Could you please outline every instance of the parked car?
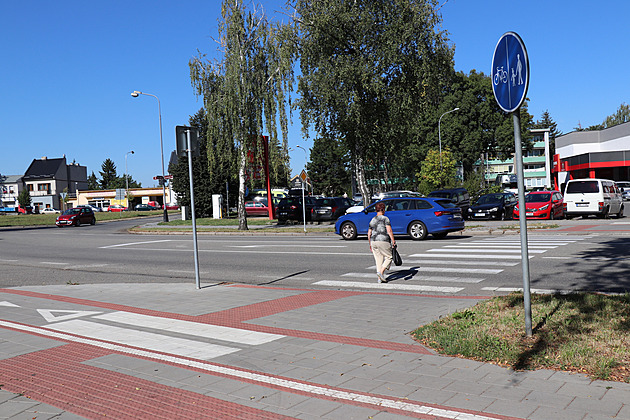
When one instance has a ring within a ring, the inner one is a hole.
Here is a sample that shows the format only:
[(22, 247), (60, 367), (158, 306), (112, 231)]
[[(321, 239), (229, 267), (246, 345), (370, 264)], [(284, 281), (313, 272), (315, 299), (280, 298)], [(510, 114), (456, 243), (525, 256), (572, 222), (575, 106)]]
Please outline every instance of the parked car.
[(34, 211), (32, 206), (27, 206), (21, 207), (23, 206), (18, 206), (18, 214), (33, 214)]
[(84, 207), (74, 207), (76, 208), (71, 208), (65, 211), (59, 216), (57, 218), (55, 224), (59, 227), (68, 226), (70, 225), (75, 226), (79, 226), (82, 224), (89, 224), (93, 225), (96, 224), (96, 219), (94, 213), (91, 209)]
[[(303, 221), (303, 211), (302, 196), (289, 196), (281, 199), (277, 207), (277, 215), (278, 223), (284, 223), (289, 220)], [(309, 196), (305, 196), (305, 209), (306, 221), (311, 221), (311, 210), (313, 207), (315, 199)]]
[(137, 204), (134, 208), (135, 211), (146, 211), (159, 210), (161, 209), (147, 204)]
[(588, 217), (590, 215), (595, 215), (600, 218), (606, 217), (611, 214), (615, 214), (619, 218), (623, 217), (624, 209), (624, 205), (621, 193), (614, 181), (603, 179), (590, 178), (586, 179), (574, 179), (568, 181), (565, 188), (564, 201), (564, 213), (567, 218), (578, 216)]
[(166, 210), (179, 210), (180, 208), (181, 207), (177, 204), (168, 204), (164, 207), (166, 207)]
[(249, 201), (245, 202), (245, 211), (247, 216), (269, 216), (269, 210), (266, 199), (261, 199), (254, 201)]
[[(410, 197), (401, 197), (381, 200), (385, 205), (385, 215), (389, 218), (394, 235), (408, 235), (415, 240), (423, 240), (430, 234), (435, 238), (440, 239), (446, 237), (449, 232), (456, 232), (464, 229), (464, 221), (460, 209), (449, 200), (445, 199)], [(357, 213), (347, 214), (339, 218), (335, 225), (335, 232), (346, 240), (353, 240), (359, 235), (366, 235), (368, 231), (370, 222), (376, 214), (375, 203)]]
[(468, 192), (465, 188), (454, 188), (452, 189), (443, 189), (430, 192), (427, 196), (437, 198), (445, 198), (451, 200), (457, 207), (461, 208), (463, 217), (467, 218), (468, 214), (468, 210), (470, 206), (470, 196)]
[(89, 208), (94, 212), (101, 212), (103, 211), (102, 208), (90, 205), (79, 205), (75, 207), (84, 207)]
[(383, 192), (372, 195), (372, 200), (381, 200), (386, 198), (407, 197), (421, 197), (422, 195), (421, 193), (404, 190), (399, 190), (395, 191)]
[(352, 207), (353, 203), (350, 199), (342, 197), (325, 197), (315, 199), (315, 202), (311, 211), (311, 219), (314, 221), (326, 221), (335, 220), (346, 213), (347, 208)]
[(477, 200), (468, 210), (468, 217), (471, 219), (489, 219), (508, 220), (513, 218), (513, 213), (517, 200), (515, 195), (509, 192), (505, 192), (501, 193), (493, 193), (480, 196)]
[(347, 209), (346, 210), (346, 214), (359, 212), (363, 210), (365, 207), (362, 200), (357, 202), (355, 201), (354, 205)]
[[(526, 219), (560, 219), (564, 217), (564, 203), (562, 194), (558, 191), (532, 191), (525, 196), (526, 214)], [(518, 202), (514, 208), (513, 216), (517, 220), (520, 216)]]
[(630, 181), (617, 181), (616, 183), (621, 193), (623, 201), (629, 201), (630, 199)]
[(127, 211), (127, 207), (121, 205), (115, 204), (117, 205), (111, 205), (109, 206), (107, 211), (112, 212), (118, 212)]
[(46, 209), (42, 209), (41, 214), (59, 214), (61, 213), (60, 210), (52, 208), (44, 208)]

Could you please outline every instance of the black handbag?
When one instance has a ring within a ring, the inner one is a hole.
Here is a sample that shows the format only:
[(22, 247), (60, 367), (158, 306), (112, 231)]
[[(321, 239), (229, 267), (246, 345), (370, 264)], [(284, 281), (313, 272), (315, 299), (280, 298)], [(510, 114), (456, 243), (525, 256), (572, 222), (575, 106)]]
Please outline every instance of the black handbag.
[(392, 259), (395, 266), (399, 266), (402, 265), (402, 259), (400, 255), (397, 250), (397, 245), (394, 245), (392, 248)]

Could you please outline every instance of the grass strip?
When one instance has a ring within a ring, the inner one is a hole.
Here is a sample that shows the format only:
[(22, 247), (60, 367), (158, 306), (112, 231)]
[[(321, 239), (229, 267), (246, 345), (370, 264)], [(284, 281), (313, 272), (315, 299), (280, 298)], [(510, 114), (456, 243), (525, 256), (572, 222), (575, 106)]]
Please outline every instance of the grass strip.
[(549, 369), (582, 373), (592, 378), (630, 383), (630, 294), (612, 295), (581, 293), (562, 295), (531, 295), (533, 337), (526, 337), (523, 297), (523, 293), (514, 293), (507, 296), (496, 297), (479, 303), (471, 308), (460, 311), (419, 328), (411, 333), (413, 337), (424, 345), (443, 354), (493, 363), (517, 370)]

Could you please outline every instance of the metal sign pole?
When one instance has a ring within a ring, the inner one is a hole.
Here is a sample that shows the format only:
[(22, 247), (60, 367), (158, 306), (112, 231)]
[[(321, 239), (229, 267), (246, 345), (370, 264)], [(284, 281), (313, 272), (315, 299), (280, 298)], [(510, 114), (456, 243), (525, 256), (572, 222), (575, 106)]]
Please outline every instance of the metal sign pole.
[(199, 265), (198, 256), (197, 236), (196, 221), (194, 199), (193, 179), (192, 162), (192, 151), (190, 130), (186, 130), (187, 143), (188, 161), (189, 182), (190, 190), (190, 200), (193, 238), (194, 254), (195, 275), (196, 285), (197, 289), (200, 289)]
[(515, 157), (517, 169), (518, 197), (520, 234), (521, 242), (521, 251), (524, 301), (525, 323), (526, 336), (531, 337), (532, 333), (531, 297), (530, 288), (530, 279), (526, 214), (524, 175), (522, 155), (522, 146), (520, 130), (520, 108), (512, 113), (513, 119), (515, 142)]

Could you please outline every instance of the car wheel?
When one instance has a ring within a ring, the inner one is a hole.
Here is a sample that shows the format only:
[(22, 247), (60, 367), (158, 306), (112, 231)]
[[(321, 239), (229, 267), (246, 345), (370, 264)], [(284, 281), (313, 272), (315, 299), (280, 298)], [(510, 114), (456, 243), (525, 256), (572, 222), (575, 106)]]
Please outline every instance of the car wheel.
[(414, 221), (409, 225), (408, 229), (408, 233), (414, 241), (415, 240), (424, 240), (426, 237), (428, 233), (426, 227), (422, 222), (418, 221)]
[(77, 219), (75, 221), (75, 226), (78, 227), (79, 227), (81, 223), (79, 218), (77, 216)]
[(342, 224), (340, 229), (341, 235), (345, 240), (352, 240), (356, 239), (357, 235), (357, 233), (356, 226), (351, 222), (346, 222)]
[(619, 213), (618, 211), (617, 218), (619, 219), (624, 217), (624, 208), (623, 204), (620, 208)]
[(440, 233), (435, 233), (431, 235), (436, 239), (443, 239), (447, 236), (448, 232), (444, 232)]
[(96, 223), (96, 219), (94, 218), (92, 219), (90, 224), (93, 225), (97, 224)]
[(549, 215), (549, 219), (551, 220), (555, 220), (554, 210), (552, 209), (551, 208)]

